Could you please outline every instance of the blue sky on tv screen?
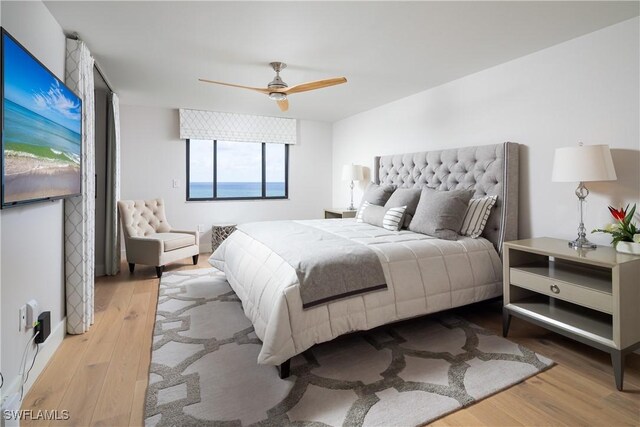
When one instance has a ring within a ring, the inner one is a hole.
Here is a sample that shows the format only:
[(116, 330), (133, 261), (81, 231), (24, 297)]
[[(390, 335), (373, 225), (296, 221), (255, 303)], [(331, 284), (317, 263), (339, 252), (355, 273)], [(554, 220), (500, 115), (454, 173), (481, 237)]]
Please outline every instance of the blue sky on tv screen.
[(81, 133), (81, 103), (78, 97), (55, 78), (9, 37), (3, 34), (4, 50), (4, 97), (9, 100), (77, 133)]

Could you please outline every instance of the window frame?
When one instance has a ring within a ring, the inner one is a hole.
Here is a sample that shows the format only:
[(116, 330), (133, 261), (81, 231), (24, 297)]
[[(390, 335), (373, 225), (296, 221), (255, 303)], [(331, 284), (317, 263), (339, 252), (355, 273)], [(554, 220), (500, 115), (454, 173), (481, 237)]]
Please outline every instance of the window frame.
[(213, 197), (195, 198), (191, 197), (190, 192), (190, 139), (186, 139), (186, 201), (211, 201), (256, 200), (283, 200), (289, 198), (288, 188), (289, 176), (289, 144), (283, 144), (285, 147), (284, 169), (285, 174), (284, 179), (284, 196), (267, 196), (266, 192), (267, 188), (266, 177), (266, 142), (256, 143), (254, 144), (261, 144), (261, 180), (261, 196), (241, 197), (217, 197), (217, 146), (218, 140), (208, 140), (213, 142)]

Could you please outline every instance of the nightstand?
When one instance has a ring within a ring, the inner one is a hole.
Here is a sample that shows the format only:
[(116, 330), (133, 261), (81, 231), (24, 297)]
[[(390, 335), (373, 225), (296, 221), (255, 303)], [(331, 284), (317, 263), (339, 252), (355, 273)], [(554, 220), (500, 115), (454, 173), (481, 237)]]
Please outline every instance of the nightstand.
[(324, 219), (339, 218), (355, 218), (357, 210), (349, 210), (345, 208), (328, 208), (324, 210)]
[(611, 354), (616, 386), (619, 391), (623, 389), (624, 360), (627, 354), (640, 347), (640, 257), (618, 253), (612, 247), (600, 246), (596, 249), (573, 250), (564, 239), (540, 238), (505, 242), (503, 253), (504, 300), (503, 315), (503, 336), (507, 336), (511, 317), (515, 316)]

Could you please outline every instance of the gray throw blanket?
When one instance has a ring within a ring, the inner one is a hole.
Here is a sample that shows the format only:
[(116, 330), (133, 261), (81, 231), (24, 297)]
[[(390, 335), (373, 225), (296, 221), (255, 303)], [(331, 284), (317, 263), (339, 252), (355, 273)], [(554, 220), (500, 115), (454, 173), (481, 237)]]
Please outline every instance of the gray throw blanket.
[(308, 308), (342, 298), (387, 288), (385, 276), (379, 258), (373, 250), (362, 244), (319, 229), (292, 221), (270, 221), (250, 223), (238, 225), (237, 229), (264, 244), (280, 256), (294, 268), (298, 277), (303, 308)]

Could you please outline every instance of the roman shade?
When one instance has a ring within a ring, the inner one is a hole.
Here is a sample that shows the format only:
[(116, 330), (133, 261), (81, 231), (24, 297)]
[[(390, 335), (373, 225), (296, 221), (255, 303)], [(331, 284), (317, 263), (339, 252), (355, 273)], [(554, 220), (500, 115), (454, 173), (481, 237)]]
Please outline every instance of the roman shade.
[(204, 139), (241, 142), (296, 144), (297, 138), (297, 128), (295, 119), (208, 111), (184, 109), (180, 109), (180, 139)]

